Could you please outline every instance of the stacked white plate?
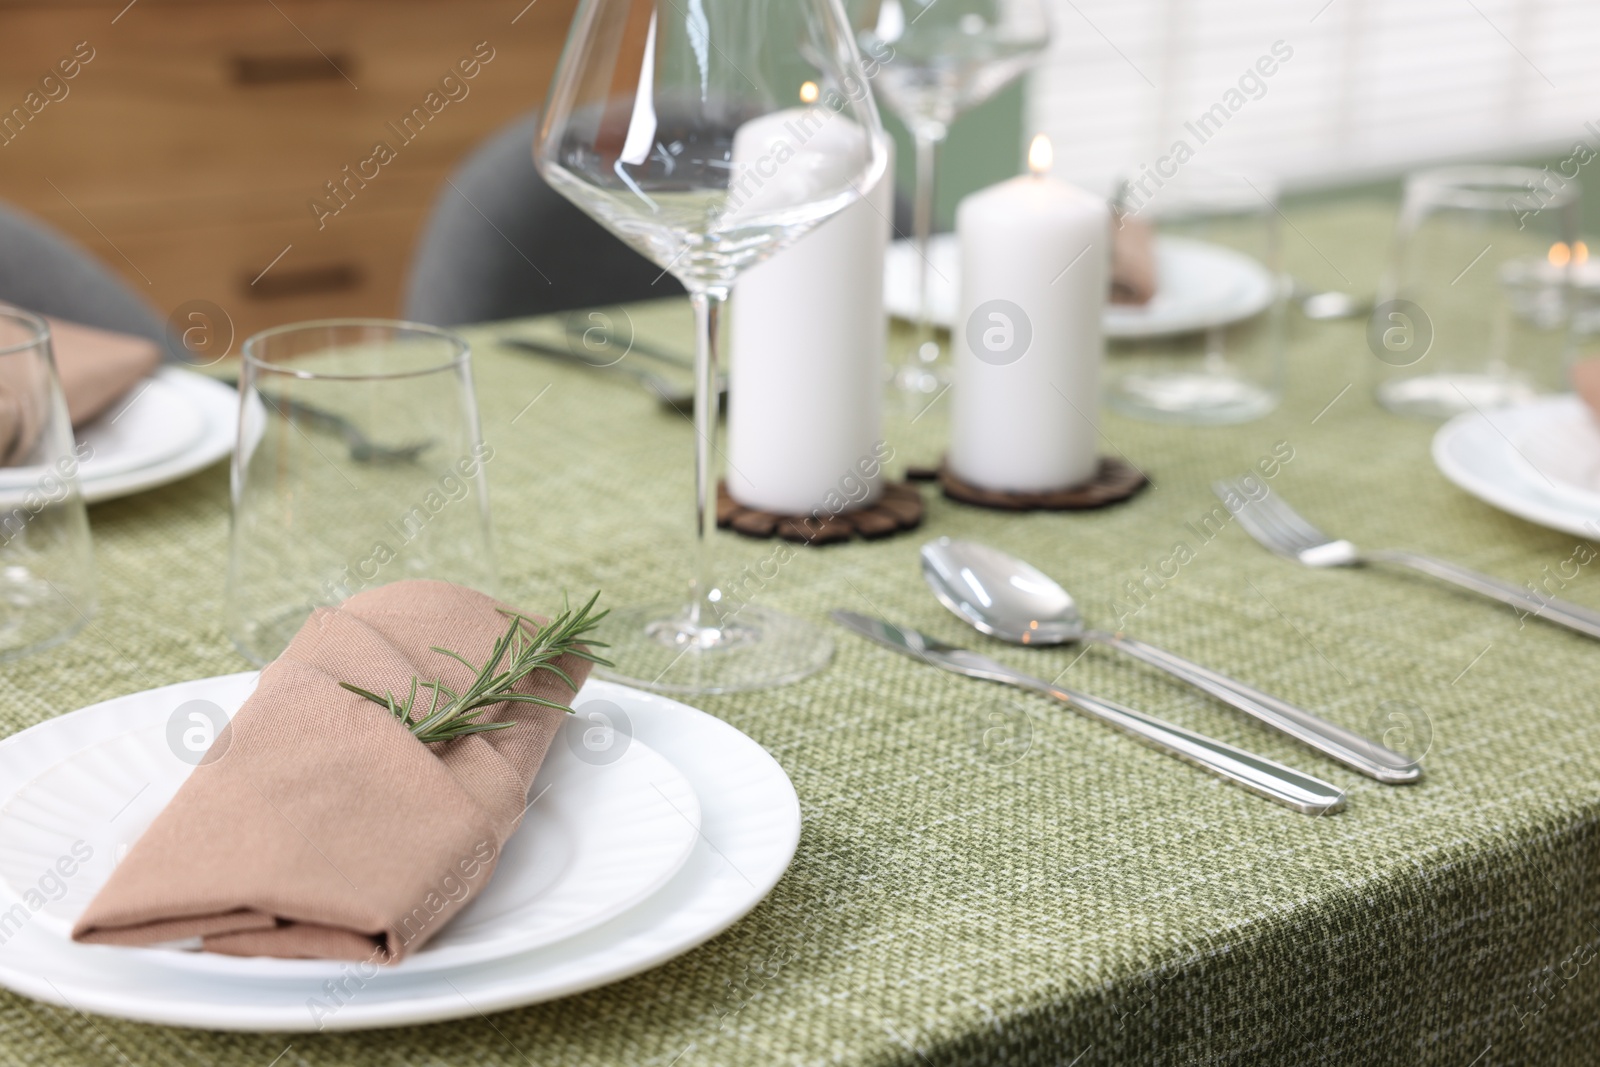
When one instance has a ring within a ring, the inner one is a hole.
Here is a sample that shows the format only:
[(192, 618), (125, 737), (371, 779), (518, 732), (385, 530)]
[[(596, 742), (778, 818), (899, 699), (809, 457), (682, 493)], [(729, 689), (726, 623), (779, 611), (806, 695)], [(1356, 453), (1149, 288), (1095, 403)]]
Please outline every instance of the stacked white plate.
[[(1102, 325), (1107, 337), (1118, 339), (1149, 338), (1188, 333), (1247, 319), (1268, 308), (1276, 293), (1271, 274), (1260, 262), (1224, 246), (1185, 238), (1156, 237), (1157, 294), (1144, 305), (1107, 304)], [(941, 234), (929, 241), (929, 303), (934, 324), (950, 328), (958, 315), (960, 258), (958, 238), (952, 234)], [(885, 304), (891, 315), (915, 321), (918, 312), (917, 281), (920, 264), (914, 242), (900, 241), (890, 247), (885, 264)]]
[(560, 997), (635, 974), (698, 946), (742, 917), (768, 893), (791, 861), (799, 836), (799, 802), (783, 770), (757, 743), (719, 719), (672, 700), (594, 679), (586, 683), (529, 792), (530, 805), (486, 889), (421, 950), (396, 965), (227, 957), (174, 947), (134, 949), (71, 942), (70, 927), (122, 856), (193, 770), (183, 732), (204, 726), (179, 709), (193, 701), (210, 701), (232, 716), (256, 685), (254, 672), (184, 683), (107, 701), (40, 724), (0, 743), (0, 985), (53, 1004), (151, 1022), (218, 1029), (285, 1030), (353, 1029), (450, 1019)]
[[(77, 428), (75, 433), (80, 449), (86, 446), (93, 451), (80, 465), (80, 481), (86, 502), (93, 503), (136, 493), (175, 481), (212, 465), (232, 453), (237, 430), (238, 394), (229, 386), (182, 368), (164, 367), (139, 384), (96, 420)], [(6, 488), (6, 479), (22, 472), (0, 471), (0, 489)]]
[(1600, 425), (1579, 397), (1571, 394), (1541, 398), (1528, 403), (1485, 413), (1472, 412), (1457, 416), (1442, 427), (1434, 438), (1432, 452), (1437, 467), (1456, 485), (1491, 505), (1532, 522), (1587, 538), (1600, 534)]

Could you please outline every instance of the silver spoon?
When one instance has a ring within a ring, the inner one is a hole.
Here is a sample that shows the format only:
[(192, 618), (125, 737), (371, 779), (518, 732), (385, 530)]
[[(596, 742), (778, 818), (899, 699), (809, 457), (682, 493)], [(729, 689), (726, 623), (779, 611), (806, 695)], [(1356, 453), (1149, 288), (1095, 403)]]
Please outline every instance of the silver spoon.
[(1358, 771), (1384, 783), (1396, 784), (1416, 781), (1422, 774), (1420, 765), (1401, 754), (1294, 705), (1173, 654), (1120, 634), (1087, 628), (1072, 598), (1058, 583), (1024, 561), (987, 545), (941, 538), (923, 545), (921, 552), (923, 575), (939, 601), (979, 632), (1013, 643), (1027, 645), (1055, 645), (1083, 641), (1114, 648), (1163, 670)]

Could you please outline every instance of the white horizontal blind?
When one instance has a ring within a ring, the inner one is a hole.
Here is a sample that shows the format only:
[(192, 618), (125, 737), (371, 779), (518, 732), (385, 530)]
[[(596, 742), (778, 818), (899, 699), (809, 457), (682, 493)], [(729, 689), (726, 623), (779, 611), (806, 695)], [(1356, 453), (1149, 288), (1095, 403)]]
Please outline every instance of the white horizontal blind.
[[(1055, 33), (1050, 51), (1031, 78), (1027, 132), (1047, 132), (1056, 146), (1057, 171), (1068, 175), (1099, 176), (1155, 164), (1181, 137), (1194, 152), (1194, 165), (1273, 172), (1292, 186), (1320, 185), (1393, 174), (1441, 160), (1497, 159), (1539, 151), (1567, 151), (1579, 140), (1600, 153), (1600, 2), (1589, 0), (1049, 0)], [(1203, 142), (1189, 126), (1210, 109), (1214, 115)], [(1262, 56), (1272, 58), (1270, 78), (1255, 69)], [(1600, 163), (1583, 174), (1600, 183)]]

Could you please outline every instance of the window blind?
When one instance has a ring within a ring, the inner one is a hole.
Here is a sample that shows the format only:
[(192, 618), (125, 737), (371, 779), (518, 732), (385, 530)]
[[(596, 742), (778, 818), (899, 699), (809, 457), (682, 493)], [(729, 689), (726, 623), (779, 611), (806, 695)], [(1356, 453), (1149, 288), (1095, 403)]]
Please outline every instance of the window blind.
[(1191, 147), (1193, 165), (1270, 172), (1295, 188), (1397, 174), (1418, 166), (1447, 160), (1497, 159), (1548, 151), (1566, 153), (1580, 140), (1600, 153), (1600, 2), (1590, 0), (1049, 0), (1053, 23), (1052, 45), (1030, 79), (1026, 133), (1045, 132), (1056, 146), (1057, 170), (1068, 176), (1102, 176), (1155, 165), (1181, 138)]

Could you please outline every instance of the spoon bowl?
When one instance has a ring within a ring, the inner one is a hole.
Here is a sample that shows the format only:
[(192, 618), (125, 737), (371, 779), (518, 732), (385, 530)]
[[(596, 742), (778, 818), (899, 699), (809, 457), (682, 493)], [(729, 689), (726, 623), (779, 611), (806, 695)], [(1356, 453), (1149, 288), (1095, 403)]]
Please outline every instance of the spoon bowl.
[(924, 545), (921, 550), (922, 573), (933, 593), (944, 606), (980, 632), (1009, 642), (1027, 645), (1058, 645), (1080, 641), (1088, 630), (1069, 592), (1035, 567), (996, 548), (977, 543), (940, 538)]

